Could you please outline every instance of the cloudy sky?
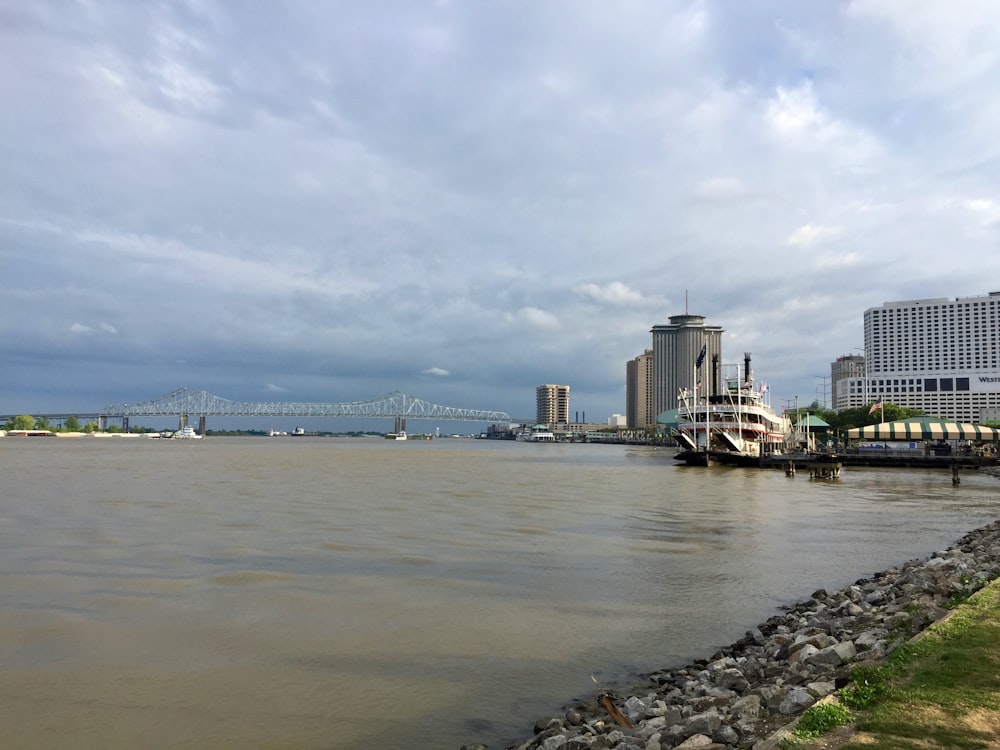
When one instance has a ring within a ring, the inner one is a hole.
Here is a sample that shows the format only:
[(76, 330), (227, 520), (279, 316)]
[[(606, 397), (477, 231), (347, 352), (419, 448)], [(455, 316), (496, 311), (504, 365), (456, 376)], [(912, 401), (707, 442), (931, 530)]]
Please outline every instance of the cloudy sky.
[(856, 0), (835, 2), (692, 0), (506, 0), (241, 3), (206, 0), (0, 0), (0, 288), (0, 413), (98, 409), (107, 403), (146, 400), (183, 386), (238, 400), (357, 401), (399, 390), (437, 403), (533, 416), (535, 385), (569, 383), (572, 409), (595, 422), (624, 411), (624, 363), (651, 345), (650, 328), (687, 309), (723, 327), (724, 360), (737, 361), (750, 350), (757, 378), (769, 382), (773, 400), (821, 398), (831, 359), (863, 346), (863, 311), (889, 300), (977, 295), (1000, 289), (1000, 8), (994, 0)]

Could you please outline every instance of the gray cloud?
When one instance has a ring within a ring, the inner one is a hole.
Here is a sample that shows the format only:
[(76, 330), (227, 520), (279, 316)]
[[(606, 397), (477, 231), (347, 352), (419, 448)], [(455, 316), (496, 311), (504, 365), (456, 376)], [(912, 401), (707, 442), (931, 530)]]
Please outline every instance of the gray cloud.
[(945, 10), (872, 0), (818, 6), (782, 0), (764, 7), (703, 0), (619, 4), (554, 2), (537, 5), (378, 2), (361, 5), (231, 6), (206, 0), (150, 4), (108, 0), (70, 5), (41, 1), (3, 9), (0, 42), (12, 62), (1, 72), (0, 285), (7, 303), (0, 334), (5, 365), (0, 410), (84, 409), (152, 397), (184, 385), (235, 398), (359, 401), (399, 389), (433, 401), (531, 414), (536, 384), (561, 381), (572, 385), (573, 408), (596, 420), (624, 410), (624, 362), (650, 345), (649, 328), (686, 307), (725, 328), (724, 349), (738, 357), (747, 349), (775, 398), (811, 397), (830, 360), (862, 344), (862, 311), (890, 299), (980, 294), (1000, 269), (998, 165), (1000, 10), (989, 1), (960, 0)]

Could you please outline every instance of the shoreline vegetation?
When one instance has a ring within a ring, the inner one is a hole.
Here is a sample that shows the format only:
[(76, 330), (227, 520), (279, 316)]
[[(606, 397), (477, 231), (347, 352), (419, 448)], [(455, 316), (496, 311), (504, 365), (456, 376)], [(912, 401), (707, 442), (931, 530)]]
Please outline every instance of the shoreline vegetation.
[[(884, 663), (864, 673), (865, 691), (849, 688), (810, 709), (777, 736), (778, 748), (801, 748), (805, 750), (885, 750), (951, 748), (992, 748), (1000, 746), (1000, 658), (996, 647), (1000, 639), (1000, 581), (992, 581), (937, 622), (895, 651)], [(835, 717), (830, 726), (826, 717)], [(856, 670), (856, 683), (862, 675)]]
[[(884, 750), (999, 747), (1000, 739), (1000, 623), (1000, 520), (968, 533), (946, 550), (887, 569), (833, 593), (821, 590), (748, 631), (744, 638), (688, 665), (637, 675), (634, 685), (598, 690), (594, 695), (565, 704), (561, 713), (538, 719), (530, 737), (504, 747), (508, 750), (787, 750), (794, 748), (821, 750)], [(460, 750), (487, 750), (487, 744), (466, 744)]]

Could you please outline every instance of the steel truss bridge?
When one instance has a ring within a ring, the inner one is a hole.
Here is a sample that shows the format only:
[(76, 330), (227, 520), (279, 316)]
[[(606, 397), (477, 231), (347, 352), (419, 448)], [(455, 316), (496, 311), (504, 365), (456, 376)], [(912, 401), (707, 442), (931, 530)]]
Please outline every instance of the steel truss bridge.
[(397, 391), (368, 401), (341, 403), (265, 402), (249, 401), (233, 401), (219, 397), (207, 392), (181, 388), (160, 397), (137, 403), (112, 404), (104, 407), (101, 418), (163, 417), (200, 418), (203, 424), (207, 416), (232, 417), (317, 417), (392, 418), (397, 420), (422, 419), (500, 422), (511, 420), (507, 412), (460, 408), (435, 404)]

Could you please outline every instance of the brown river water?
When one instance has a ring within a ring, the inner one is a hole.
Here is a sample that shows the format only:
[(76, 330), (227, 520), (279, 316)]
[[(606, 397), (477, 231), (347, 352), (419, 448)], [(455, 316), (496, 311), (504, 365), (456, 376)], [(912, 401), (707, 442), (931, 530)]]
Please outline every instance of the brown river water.
[(956, 488), (948, 472), (846, 469), (836, 483), (753, 469), (703, 469), (675, 466), (670, 449), (600, 445), (550, 445), (455, 439), (405, 442), (324, 438), (208, 438), (199, 442), (132, 438), (0, 438), (0, 748), (43, 749), (228, 748), (457, 750), (463, 743), (484, 742), (497, 749), (527, 737), (535, 720), (601, 685), (627, 684), (633, 674), (709, 655), (786, 605), (950, 545), (966, 532), (997, 519), (998, 479), (966, 472)]

